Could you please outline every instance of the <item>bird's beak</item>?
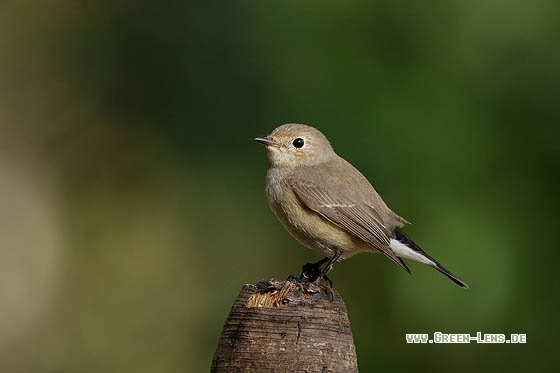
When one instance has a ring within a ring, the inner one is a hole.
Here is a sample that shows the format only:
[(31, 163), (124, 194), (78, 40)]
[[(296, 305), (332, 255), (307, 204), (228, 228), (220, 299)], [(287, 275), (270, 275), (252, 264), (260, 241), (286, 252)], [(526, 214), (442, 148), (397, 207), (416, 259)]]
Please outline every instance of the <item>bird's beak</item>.
[(254, 140), (266, 146), (270, 146), (279, 147), (280, 145), (281, 144), (269, 138), (255, 138)]

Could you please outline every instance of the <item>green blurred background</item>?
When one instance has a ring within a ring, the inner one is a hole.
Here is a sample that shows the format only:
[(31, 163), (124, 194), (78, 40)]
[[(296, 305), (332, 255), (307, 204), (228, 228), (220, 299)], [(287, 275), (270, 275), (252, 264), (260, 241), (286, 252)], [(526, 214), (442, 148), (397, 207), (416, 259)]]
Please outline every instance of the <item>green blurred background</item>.
[[(348, 307), (361, 371), (443, 371), (526, 370), (558, 364), (558, 282), (555, 267), (560, 255), (557, 238), (560, 95), (560, 3), (552, 1), (357, 1), (241, 1), (233, 2), (53, 0), (49, 1), (5, 0), (0, 3), (0, 372), (207, 372), (229, 307), (243, 284), (298, 273), (301, 265), (320, 258), (288, 236), (269, 209), (264, 193), (266, 150), (252, 140), (287, 122), (311, 123), (327, 134), (338, 153), (360, 168), (395, 211), (414, 223), (406, 230), (420, 245), (468, 282), (471, 288), (465, 292), (432, 269), (412, 263), (412, 278), (380, 255), (360, 255), (338, 264), (331, 276)], [(405, 333), (436, 333), (527, 333), (527, 345), (406, 345)]]

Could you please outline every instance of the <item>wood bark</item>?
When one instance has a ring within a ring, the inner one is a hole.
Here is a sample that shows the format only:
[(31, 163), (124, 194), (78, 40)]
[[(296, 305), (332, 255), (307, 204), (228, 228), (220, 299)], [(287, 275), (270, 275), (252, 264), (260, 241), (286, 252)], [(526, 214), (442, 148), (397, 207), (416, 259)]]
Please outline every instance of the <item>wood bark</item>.
[(356, 353), (346, 308), (340, 295), (334, 290), (293, 279), (285, 281), (272, 280), (259, 282), (255, 285), (245, 285), (234, 302), (223, 329), (212, 363), (211, 372), (358, 372)]

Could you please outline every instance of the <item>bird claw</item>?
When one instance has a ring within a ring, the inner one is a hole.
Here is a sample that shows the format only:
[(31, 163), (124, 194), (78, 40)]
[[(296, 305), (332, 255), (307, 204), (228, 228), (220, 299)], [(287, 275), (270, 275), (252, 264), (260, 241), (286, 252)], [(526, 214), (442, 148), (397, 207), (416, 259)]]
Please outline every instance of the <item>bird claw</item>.
[(332, 281), (326, 274), (332, 267), (332, 265), (325, 268), (326, 269), (321, 269), (321, 265), (326, 261), (322, 260), (316, 263), (307, 263), (304, 265), (302, 267), (300, 278), (305, 280), (316, 285), (320, 285), (322, 280), (324, 280), (329, 283), (329, 288), (333, 287)]
[(306, 263), (306, 264), (302, 266), (302, 268), (300, 278), (308, 281), (314, 283), (318, 280), (320, 280), (321, 269), (319, 264), (318, 266), (317, 263)]

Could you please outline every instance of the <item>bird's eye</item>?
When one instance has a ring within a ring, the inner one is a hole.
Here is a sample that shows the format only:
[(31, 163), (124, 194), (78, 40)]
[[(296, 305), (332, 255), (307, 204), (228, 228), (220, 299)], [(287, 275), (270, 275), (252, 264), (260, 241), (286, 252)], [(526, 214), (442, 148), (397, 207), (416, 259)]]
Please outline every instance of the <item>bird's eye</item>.
[(302, 148), (304, 145), (304, 140), (301, 138), (296, 138), (292, 143), (294, 147), (298, 148)]

